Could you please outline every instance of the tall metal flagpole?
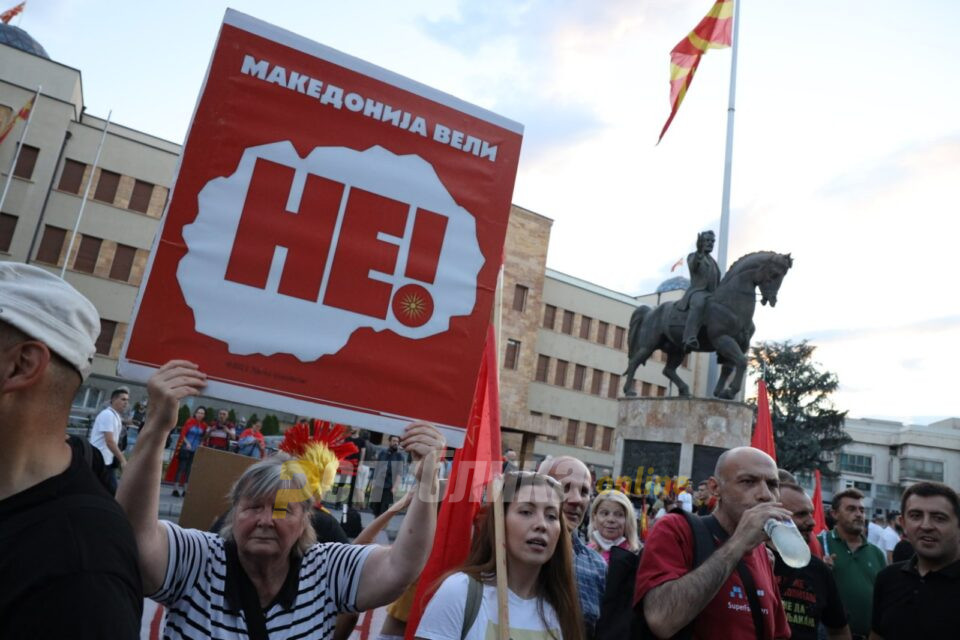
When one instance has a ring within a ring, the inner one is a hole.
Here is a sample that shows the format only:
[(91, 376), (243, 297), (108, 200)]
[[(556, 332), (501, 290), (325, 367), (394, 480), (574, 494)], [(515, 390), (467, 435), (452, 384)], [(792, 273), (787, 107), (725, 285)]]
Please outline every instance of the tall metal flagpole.
[(112, 115), (111, 109), (108, 114), (94, 160), (83, 196), (81, 204), (64, 259), (60, 274), (60, 278), (64, 278), (67, 265), (83, 214), (89, 193), (92, 184), (95, 171), (99, 163), (100, 156)]
[[(722, 199), (717, 262), (722, 276), (727, 269), (730, 207), (730, 197), (732, 174), (732, 163), (736, 86), (736, 76), (739, 40), (740, 6), (742, 0), (734, 0), (734, 5), (731, 70), (728, 100), (728, 109)], [(711, 394), (718, 377), (716, 354), (712, 354), (708, 374), (708, 390)]]
[[(42, 89), (42, 85), (38, 85), (37, 90), (31, 104), (31, 108), (26, 122), (24, 128), (18, 141), (16, 150), (9, 168), (3, 190), (0, 196), (0, 210), (5, 201), (11, 181), (22, 147), (23, 142), (29, 129), (32, 118), (36, 110), (38, 98)], [(13, 118), (17, 118), (17, 114), (13, 114)]]

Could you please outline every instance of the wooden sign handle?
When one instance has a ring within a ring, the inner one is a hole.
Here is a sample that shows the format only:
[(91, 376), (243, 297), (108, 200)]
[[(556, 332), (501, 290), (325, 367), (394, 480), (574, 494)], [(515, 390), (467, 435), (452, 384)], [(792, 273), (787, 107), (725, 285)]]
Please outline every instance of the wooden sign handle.
[(495, 532), (495, 543), (494, 547), (495, 555), (498, 611), (498, 640), (510, 640), (509, 627), (509, 609), (507, 573), (506, 563), (505, 520), (503, 497), (503, 475), (498, 475), (491, 481), (494, 494), (494, 500), (493, 504)]

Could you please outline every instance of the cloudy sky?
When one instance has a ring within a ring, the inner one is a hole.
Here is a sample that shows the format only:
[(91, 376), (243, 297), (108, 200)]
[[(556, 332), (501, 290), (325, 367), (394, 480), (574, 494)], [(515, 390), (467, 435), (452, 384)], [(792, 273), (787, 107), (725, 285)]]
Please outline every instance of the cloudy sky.
[[(960, 233), (956, 190), (960, 184), (960, 53), (955, 45), (960, 6), (955, 0), (742, 0), (729, 257), (765, 248), (794, 254), (776, 309), (757, 310), (757, 340), (810, 340), (823, 367), (837, 373), (842, 384), (835, 403), (854, 417), (879, 417), (922, 423), (960, 413), (953, 385), (960, 360), (960, 308), (953, 256)], [(671, 264), (691, 250), (698, 230), (718, 227), (731, 51), (713, 49), (704, 59), (685, 102), (661, 145), (654, 144), (668, 112), (669, 51), (710, 9), (711, 0), (583, 0), (259, 1), (235, 0), (234, 8), (523, 122), (527, 130), (513, 202), (554, 219), (548, 266), (626, 293), (647, 293), (668, 276)], [(88, 110), (176, 142), (183, 141), (226, 4), (212, 1), (29, 0), (25, 14), (14, 21), (40, 41), (53, 59), (81, 70)]]

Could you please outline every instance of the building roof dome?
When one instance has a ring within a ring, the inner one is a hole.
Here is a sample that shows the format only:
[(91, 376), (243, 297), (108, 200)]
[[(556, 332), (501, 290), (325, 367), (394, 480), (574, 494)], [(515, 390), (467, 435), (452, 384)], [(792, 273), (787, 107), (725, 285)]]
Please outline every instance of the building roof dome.
[(0, 43), (50, 60), (50, 57), (42, 46), (35, 40), (27, 32), (20, 28), (12, 25), (0, 23)]
[(678, 276), (667, 279), (656, 288), (656, 293), (663, 293), (676, 290), (686, 290), (690, 285), (690, 280), (682, 276)]

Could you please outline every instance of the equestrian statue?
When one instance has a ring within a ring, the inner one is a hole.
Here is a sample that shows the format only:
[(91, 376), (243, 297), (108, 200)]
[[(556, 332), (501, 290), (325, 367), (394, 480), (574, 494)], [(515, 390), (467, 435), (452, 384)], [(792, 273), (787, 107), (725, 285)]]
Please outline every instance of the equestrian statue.
[[(755, 328), (752, 319), (756, 304), (756, 288), (761, 292), (761, 304), (776, 305), (778, 292), (783, 279), (793, 262), (790, 255), (764, 251), (747, 254), (732, 264), (721, 280), (719, 266), (711, 255), (715, 239), (712, 230), (698, 234), (697, 249), (687, 257), (691, 284), (680, 301), (663, 303), (652, 309), (646, 305), (639, 306), (630, 317), (628, 339), (628, 364), (623, 392), (628, 396), (637, 395), (632, 388), (636, 369), (645, 362), (655, 350), (661, 350), (668, 356), (663, 374), (675, 384), (680, 396), (689, 396), (689, 386), (675, 373), (686, 353), (693, 351), (705, 352), (716, 351), (721, 370), (713, 395), (723, 399), (732, 399), (740, 392), (747, 365), (747, 353)], [(728, 387), (727, 381), (735, 370)]]

